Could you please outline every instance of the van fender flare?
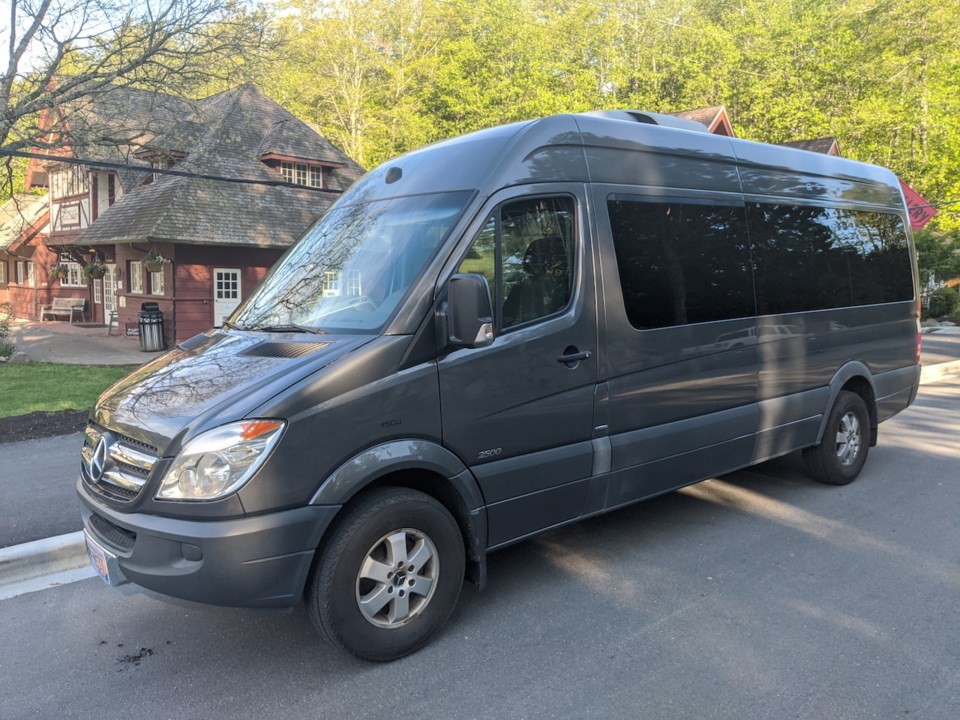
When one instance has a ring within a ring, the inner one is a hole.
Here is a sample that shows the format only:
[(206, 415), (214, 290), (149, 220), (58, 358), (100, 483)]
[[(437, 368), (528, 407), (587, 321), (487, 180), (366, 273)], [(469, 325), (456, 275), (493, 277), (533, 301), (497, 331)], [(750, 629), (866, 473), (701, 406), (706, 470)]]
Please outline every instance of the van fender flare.
[[(830, 396), (822, 417), (821, 424), (817, 434), (817, 443), (822, 442), (823, 436), (830, 413), (841, 391), (848, 381), (854, 378), (861, 378), (870, 386), (872, 393), (876, 398), (876, 387), (871, 372), (861, 361), (851, 361), (840, 368), (829, 383)], [(875, 425), (876, 410), (868, 405), (868, 411), (871, 421)]]
[(485, 503), (476, 478), (457, 456), (437, 443), (420, 439), (402, 439), (387, 442), (364, 450), (345, 462), (326, 478), (312, 498), (310, 505), (343, 505), (364, 488), (379, 478), (396, 471), (419, 470), (432, 472), (446, 479), (461, 503), (462, 515), (468, 525), (465, 538), (469, 560), (467, 577), (482, 590), (486, 581), (487, 520)]
[(401, 470), (424, 470), (433, 472), (447, 479), (460, 494), (467, 509), (471, 511), (484, 507), (481, 491), (473, 475), (457, 456), (437, 443), (419, 439), (403, 439), (391, 441), (367, 448), (342, 464), (326, 478), (310, 501), (311, 505), (343, 505), (360, 490), (384, 475)]

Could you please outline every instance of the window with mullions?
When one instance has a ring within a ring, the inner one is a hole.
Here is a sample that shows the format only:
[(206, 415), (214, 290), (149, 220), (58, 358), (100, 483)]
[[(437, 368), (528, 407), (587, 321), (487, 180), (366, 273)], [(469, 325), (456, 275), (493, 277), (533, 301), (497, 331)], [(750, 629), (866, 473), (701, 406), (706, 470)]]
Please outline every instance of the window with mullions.
[(667, 200), (628, 195), (613, 195), (608, 198), (608, 211), (627, 319), (636, 329), (650, 329), (752, 316), (755, 312), (750, 249), (745, 227), (743, 207), (710, 200)]
[(128, 272), (129, 279), (128, 281), (130, 294), (144, 294), (144, 283), (143, 264), (139, 261), (129, 261)]
[(562, 196), (519, 200), (503, 205), (491, 216), (458, 269), (459, 273), (480, 273), (487, 279), (491, 292), (499, 329), (506, 329), (560, 312), (570, 303), (573, 289), (575, 246), (575, 214), (573, 197)]
[(776, 314), (913, 300), (914, 292), (907, 236), (902, 220), (894, 214), (832, 208), (752, 203), (747, 208), (756, 271), (757, 301), (760, 314)]

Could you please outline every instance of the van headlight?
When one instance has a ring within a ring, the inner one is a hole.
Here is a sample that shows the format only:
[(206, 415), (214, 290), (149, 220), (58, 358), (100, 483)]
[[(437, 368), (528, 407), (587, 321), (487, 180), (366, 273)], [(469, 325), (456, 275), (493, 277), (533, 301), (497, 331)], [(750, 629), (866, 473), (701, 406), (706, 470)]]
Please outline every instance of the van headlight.
[(164, 476), (156, 496), (160, 500), (192, 500), (203, 501), (221, 498), (236, 491), (251, 477), (267, 458), (281, 436), (285, 423), (279, 420), (255, 419), (228, 424), (200, 434), (185, 445)]

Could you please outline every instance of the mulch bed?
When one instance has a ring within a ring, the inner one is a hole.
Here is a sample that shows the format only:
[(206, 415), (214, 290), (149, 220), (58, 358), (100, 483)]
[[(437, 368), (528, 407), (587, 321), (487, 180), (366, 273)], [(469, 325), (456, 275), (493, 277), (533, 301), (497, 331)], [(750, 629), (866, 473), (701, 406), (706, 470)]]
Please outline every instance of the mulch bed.
[(0, 418), (0, 443), (14, 442), (18, 441), (70, 434), (83, 430), (87, 421), (88, 411), (66, 410), (52, 413), (39, 412), (13, 417)]

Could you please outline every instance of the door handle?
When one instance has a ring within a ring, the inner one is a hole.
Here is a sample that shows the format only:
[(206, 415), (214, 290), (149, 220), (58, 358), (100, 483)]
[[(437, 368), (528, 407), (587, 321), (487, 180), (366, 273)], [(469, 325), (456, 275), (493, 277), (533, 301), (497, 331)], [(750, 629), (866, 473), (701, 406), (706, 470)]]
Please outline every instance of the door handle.
[(575, 368), (581, 360), (589, 359), (593, 354), (589, 351), (579, 351), (576, 347), (570, 346), (564, 350), (564, 354), (557, 358), (557, 362), (564, 364), (570, 368)]

